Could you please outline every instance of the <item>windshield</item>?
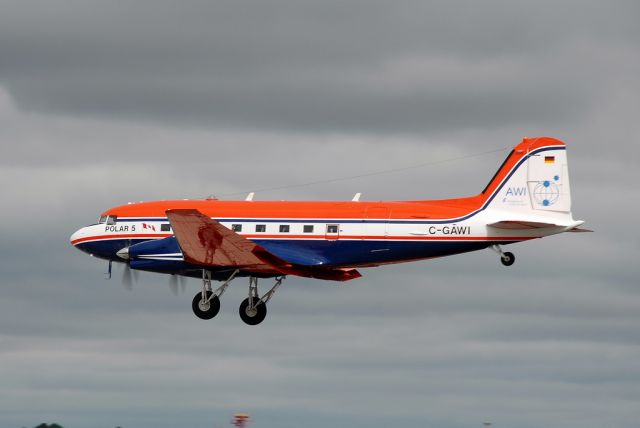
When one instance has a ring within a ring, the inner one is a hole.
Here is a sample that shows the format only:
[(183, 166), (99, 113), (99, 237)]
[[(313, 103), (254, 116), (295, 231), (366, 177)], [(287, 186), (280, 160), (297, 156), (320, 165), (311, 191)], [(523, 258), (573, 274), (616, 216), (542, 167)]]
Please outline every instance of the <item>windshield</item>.
[(116, 224), (117, 220), (117, 216), (103, 216), (105, 215), (99, 217), (99, 219), (98, 224), (102, 224), (106, 223), (108, 225), (112, 225)]

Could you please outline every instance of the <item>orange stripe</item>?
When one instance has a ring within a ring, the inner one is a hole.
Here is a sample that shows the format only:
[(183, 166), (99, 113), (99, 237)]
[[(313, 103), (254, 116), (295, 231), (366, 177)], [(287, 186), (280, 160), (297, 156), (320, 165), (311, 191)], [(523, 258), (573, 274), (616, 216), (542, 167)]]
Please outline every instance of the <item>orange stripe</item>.
[(169, 234), (114, 234), (112, 235), (96, 235), (77, 239), (71, 242), (72, 245), (88, 241), (97, 240), (122, 239), (122, 238), (127, 239), (152, 238), (163, 238), (168, 237), (173, 235)]
[(385, 218), (405, 220), (418, 219), (423, 220), (428, 219), (441, 220), (461, 217), (480, 207), (482, 201), (475, 197), (437, 201), (403, 202), (388, 202), (286, 201), (231, 201), (209, 200), (182, 200), (146, 202), (120, 206), (109, 209), (102, 215), (114, 215), (120, 217), (166, 217), (167, 209), (195, 209), (212, 218), (223, 219), (227, 218), (238, 219), (244, 218), (257, 219), (294, 219), (307, 220), (320, 219), (324, 220), (337, 219), (351, 219), (362, 220), (367, 219), (367, 212), (374, 208), (387, 208), (387, 214)]
[(390, 219), (413, 219), (448, 220), (463, 217), (480, 208), (515, 165), (525, 156), (532, 151), (542, 147), (563, 147), (564, 143), (553, 138), (542, 137), (538, 138), (526, 138), (514, 148), (515, 153), (498, 173), (488, 188), (486, 193), (470, 197), (433, 201), (364, 202), (338, 201), (232, 201), (210, 200), (189, 200), (155, 201), (122, 205), (108, 210), (102, 214), (124, 217), (165, 217), (167, 209), (195, 209), (212, 218), (326, 219), (366, 219), (369, 210), (377, 208), (386, 208)]

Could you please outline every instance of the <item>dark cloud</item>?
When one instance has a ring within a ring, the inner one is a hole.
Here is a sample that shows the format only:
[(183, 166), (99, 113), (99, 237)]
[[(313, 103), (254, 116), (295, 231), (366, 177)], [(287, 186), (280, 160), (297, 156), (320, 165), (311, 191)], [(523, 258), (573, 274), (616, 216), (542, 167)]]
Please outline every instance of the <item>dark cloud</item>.
[[(288, 2), (241, 4), (234, 2), (194, 2), (178, 5), (168, 2), (126, 4), (67, 2), (30, 7), (17, 4), (0, 20), (0, 51), (3, 55), (0, 74), (22, 107), (45, 111), (216, 126), (287, 130), (360, 131), (428, 133), (440, 130), (502, 126), (506, 123), (553, 125), (583, 117), (610, 77), (601, 73), (603, 59), (612, 46), (632, 48), (638, 33), (631, 16), (637, 7), (628, 2), (602, 6), (597, 3), (534, 4), (488, 3), (428, 3), (340, 2), (336, 3)], [(615, 74), (620, 64), (612, 63), (611, 69)]]

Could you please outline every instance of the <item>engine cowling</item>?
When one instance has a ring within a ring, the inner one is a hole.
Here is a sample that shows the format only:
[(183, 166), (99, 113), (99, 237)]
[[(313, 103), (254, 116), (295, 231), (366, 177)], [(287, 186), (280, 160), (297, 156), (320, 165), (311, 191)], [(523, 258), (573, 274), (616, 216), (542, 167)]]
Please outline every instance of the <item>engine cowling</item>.
[(127, 252), (130, 266), (134, 269), (157, 271), (173, 271), (188, 267), (184, 261), (182, 253), (175, 237), (171, 236), (166, 238), (142, 242), (128, 247)]

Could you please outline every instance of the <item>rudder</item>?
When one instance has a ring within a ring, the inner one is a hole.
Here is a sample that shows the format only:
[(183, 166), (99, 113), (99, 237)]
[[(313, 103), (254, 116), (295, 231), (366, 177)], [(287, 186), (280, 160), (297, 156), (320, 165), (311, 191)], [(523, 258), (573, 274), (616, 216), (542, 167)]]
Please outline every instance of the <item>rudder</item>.
[(522, 212), (542, 212), (571, 213), (571, 200), (566, 150), (565, 144), (559, 140), (547, 137), (526, 138), (514, 148), (482, 193), (486, 197), (485, 206), (511, 211)]

